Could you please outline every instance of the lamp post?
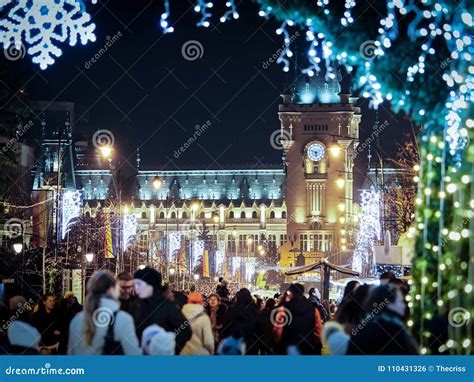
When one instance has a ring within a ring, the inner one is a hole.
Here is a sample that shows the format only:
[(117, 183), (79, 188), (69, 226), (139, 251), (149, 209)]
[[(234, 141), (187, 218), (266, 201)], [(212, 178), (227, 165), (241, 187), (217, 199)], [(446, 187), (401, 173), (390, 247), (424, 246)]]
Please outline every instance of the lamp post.
[(15, 253), (15, 254), (19, 255), (21, 254), (22, 255), (21, 264), (21, 282), (20, 287), (22, 295), (23, 295), (24, 283), (24, 261), (23, 242), (23, 236), (21, 236), (17, 242), (14, 242), (12, 246)]

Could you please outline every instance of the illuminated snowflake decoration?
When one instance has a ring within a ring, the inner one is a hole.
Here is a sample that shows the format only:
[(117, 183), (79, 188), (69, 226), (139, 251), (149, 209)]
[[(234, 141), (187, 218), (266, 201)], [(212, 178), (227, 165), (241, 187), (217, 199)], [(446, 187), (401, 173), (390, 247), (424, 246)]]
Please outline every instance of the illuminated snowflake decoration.
[(82, 204), (81, 191), (65, 191), (62, 196), (61, 211), (61, 239), (65, 238), (67, 233), (71, 227), (74, 223), (74, 219), (78, 218), (80, 215)]
[(363, 275), (369, 271), (368, 267), (372, 266), (375, 267), (375, 251), (374, 247), (376, 240), (380, 240), (380, 195), (373, 190), (368, 191), (364, 190), (361, 196), (362, 215), (360, 219), (360, 224), (357, 236), (356, 247), (353, 254), (352, 263), (352, 269), (357, 272)]
[(122, 248), (124, 252), (125, 252), (128, 246), (133, 240), (136, 236), (137, 232), (137, 218), (135, 214), (125, 214), (123, 219), (122, 226)]
[(85, 11), (85, 5), (82, 0), (21, 0), (17, 1), (4, 1), (0, 4), (0, 8), (10, 7), (7, 17), (0, 21), (0, 41), (6, 51), (13, 45), (17, 51), (27, 48), (27, 53), (32, 56), (33, 63), (38, 64), (41, 69), (45, 69), (50, 65), (54, 64), (55, 58), (62, 56), (62, 50), (58, 47), (59, 43), (68, 42), (70, 46), (76, 46), (78, 39), (84, 45), (90, 41), (94, 42), (96, 38), (94, 33), (95, 24), (90, 22), (92, 17)]

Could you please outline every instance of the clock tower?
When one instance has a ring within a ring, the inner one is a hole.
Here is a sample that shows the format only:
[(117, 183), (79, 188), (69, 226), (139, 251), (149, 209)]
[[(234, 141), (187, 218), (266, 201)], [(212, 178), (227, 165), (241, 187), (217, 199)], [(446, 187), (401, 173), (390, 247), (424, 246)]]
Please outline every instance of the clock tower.
[(318, 76), (306, 77), (296, 82), (293, 93), (282, 95), (283, 102), (279, 106), (279, 118), (281, 122), (281, 141), (284, 148), (284, 157), (287, 181), (286, 200), (288, 214), (287, 231), (292, 247), (302, 251), (307, 262), (331, 255), (346, 252), (350, 246), (353, 221), (353, 160), (359, 137), (360, 109), (353, 104), (358, 99), (350, 96), (350, 88), (335, 78), (331, 80), (321, 74)]

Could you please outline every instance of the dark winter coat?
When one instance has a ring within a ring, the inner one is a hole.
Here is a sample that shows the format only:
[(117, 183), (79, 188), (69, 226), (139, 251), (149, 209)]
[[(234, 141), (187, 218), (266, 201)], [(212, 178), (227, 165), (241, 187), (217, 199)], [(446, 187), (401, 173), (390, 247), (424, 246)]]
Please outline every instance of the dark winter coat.
[(303, 296), (294, 298), (277, 309), (283, 312), (283, 318), (277, 319), (275, 325), (277, 332), (281, 330), (281, 336), (276, 347), (277, 352), (281, 354), (287, 354), (289, 346), (295, 346), (300, 354), (307, 355), (316, 355), (321, 354), (321, 343), (319, 337), (321, 328), (317, 326), (321, 326), (320, 319), (316, 320), (316, 311), (314, 306)]
[(246, 354), (250, 355), (254, 355), (258, 354), (259, 347), (258, 344), (261, 333), (261, 329), (259, 323), (259, 313), (256, 306), (253, 302), (245, 305), (236, 304), (232, 307), (229, 316), (230, 318), (229, 333), (240, 332), (246, 344)]
[(329, 314), (327, 310), (323, 305), (322, 303), (316, 296), (312, 295), (307, 299), (313, 304), (313, 305), (316, 309), (317, 308), (320, 314), (320, 316), (323, 322), (325, 322), (329, 320)]
[(221, 340), (232, 333), (228, 333), (229, 320), (228, 317), (228, 306), (225, 304), (219, 304), (219, 305), (214, 315), (209, 305), (206, 306), (206, 311), (211, 321), (211, 325), (216, 348)]
[(373, 316), (367, 316), (359, 325), (355, 327), (351, 336), (347, 353), (349, 355), (418, 355), (418, 348), (416, 343), (404, 326), (401, 316), (389, 310), (386, 310)]
[(55, 330), (61, 332), (63, 328), (63, 321), (61, 317), (60, 312), (58, 308), (53, 309), (51, 312), (47, 313), (44, 307), (40, 306), (38, 311), (33, 314), (32, 321), (33, 325), (41, 334), (41, 346), (50, 346), (55, 344), (59, 342), (62, 337), (62, 332), (60, 336), (54, 334)]
[(260, 341), (260, 354), (267, 354), (271, 355), (274, 354), (273, 349), (274, 341), (273, 332), (272, 313), (275, 309), (264, 308), (260, 313), (259, 322), (260, 320), (260, 326), (262, 334)]
[(192, 337), (192, 330), (189, 323), (174, 303), (166, 298), (162, 292), (159, 292), (147, 299), (140, 300), (139, 307), (139, 312), (135, 323), (138, 340), (140, 340), (144, 329), (151, 325), (156, 324), (167, 331), (174, 332), (176, 335), (176, 355), (180, 352), (186, 343)]

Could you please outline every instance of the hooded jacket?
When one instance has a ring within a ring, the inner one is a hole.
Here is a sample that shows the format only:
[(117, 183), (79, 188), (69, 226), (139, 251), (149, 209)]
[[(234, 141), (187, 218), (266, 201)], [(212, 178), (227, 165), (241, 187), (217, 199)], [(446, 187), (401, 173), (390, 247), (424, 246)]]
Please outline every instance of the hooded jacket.
[(203, 306), (199, 304), (185, 304), (183, 307), (182, 312), (191, 326), (192, 332), (192, 337), (185, 345), (180, 354), (183, 355), (213, 355), (214, 351), (214, 339), (212, 331), (210, 319), (205, 312)]
[[(104, 313), (117, 312), (113, 325), (113, 330), (114, 340), (121, 343), (125, 355), (138, 355), (142, 353), (136, 336), (134, 323), (132, 317), (127, 313), (119, 310), (120, 306), (119, 302), (110, 298), (103, 297), (100, 301), (100, 308)], [(72, 320), (69, 329), (68, 355), (102, 355), (105, 341), (105, 337), (108, 329), (108, 325), (97, 325), (95, 334), (90, 345), (85, 342), (84, 329), (84, 311), (80, 311)]]

